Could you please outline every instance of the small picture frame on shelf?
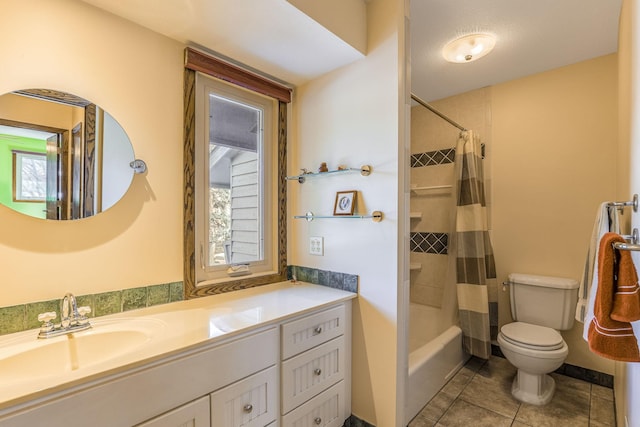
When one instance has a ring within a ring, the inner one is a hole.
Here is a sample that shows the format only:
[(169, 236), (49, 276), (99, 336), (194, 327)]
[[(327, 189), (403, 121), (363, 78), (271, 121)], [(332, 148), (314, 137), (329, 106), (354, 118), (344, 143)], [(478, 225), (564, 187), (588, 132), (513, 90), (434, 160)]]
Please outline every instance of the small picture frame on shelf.
[(339, 215), (348, 216), (353, 215), (355, 211), (356, 197), (357, 191), (353, 190), (351, 191), (340, 191), (336, 193), (336, 197), (334, 206), (334, 210), (333, 214), (336, 216), (341, 216)]

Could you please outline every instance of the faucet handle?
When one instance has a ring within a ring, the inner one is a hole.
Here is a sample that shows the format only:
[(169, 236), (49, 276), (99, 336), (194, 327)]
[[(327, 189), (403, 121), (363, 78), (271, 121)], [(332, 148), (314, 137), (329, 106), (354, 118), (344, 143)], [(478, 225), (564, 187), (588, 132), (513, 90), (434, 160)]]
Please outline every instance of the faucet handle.
[(89, 320), (87, 316), (92, 311), (90, 307), (88, 306), (77, 307), (78, 317), (76, 320), (78, 325), (81, 326), (89, 325)]
[(55, 319), (57, 316), (56, 312), (45, 312), (38, 315), (38, 321), (43, 322), (40, 329), (40, 333), (39, 337), (46, 333), (51, 332), (55, 329), (55, 325), (51, 321)]
[(38, 321), (48, 323), (52, 320), (54, 320), (57, 316), (56, 312), (45, 312), (38, 315)]

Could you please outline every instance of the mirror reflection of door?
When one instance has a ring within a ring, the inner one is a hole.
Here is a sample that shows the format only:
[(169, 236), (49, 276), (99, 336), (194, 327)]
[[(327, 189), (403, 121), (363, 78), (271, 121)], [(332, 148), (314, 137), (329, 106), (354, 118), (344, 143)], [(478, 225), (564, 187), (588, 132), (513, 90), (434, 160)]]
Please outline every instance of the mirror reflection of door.
[(46, 219), (60, 219), (62, 215), (62, 207), (58, 201), (58, 196), (60, 193), (58, 186), (58, 170), (60, 163), (60, 156), (59, 152), (61, 147), (60, 136), (59, 134), (55, 134), (48, 138), (47, 137), (46, 174), (47, 175), (46, 182)]
[(85, 113), (84, 121), (85, 127), (82, 154), (82, 203), (82, 218), (93, 216), (96, 212), (96, 187), (98, 179), (96, 179), (96, 104), (90, 104), (85, 107), (84, 115)]
[(47, 175), (46, 218), (60, 220), (69, 218), (69, 214), (68, 205), (69, 201), (67, 188), (68, 184), (68, 158), (69, 142), (68, 131), (59, 132), (47, 138)]
[[(52, 219), (63, 219), (66, 211), (60, 208), (65, 205), (60, 196), (64, 196), (59, 179), (59, 172), (64, 167), (63, 158), (60, 154), (68, 134), (66, 130), (56, 128), (0, 119), (0, 144), (11, 147), (15, 150), (22, 151), (31, 151), (42, 154), (46, 160), (46, 170), (43, 179), (43, 192), (44, 198), (27, 203), (23, 200), (16, 201), (10, 206), (16, 210), (36, 217)], [(3, 197), (2, 203), (8, 203)]]
[(71, 219), (77, 219), (82, 217), (80, 215), (83, 208), (82, 190), (83, 182), (83, 151), (82, 124), (80, 123), (73, 128), (72, 133), (70, 149), (71, 155), (71, 202)]

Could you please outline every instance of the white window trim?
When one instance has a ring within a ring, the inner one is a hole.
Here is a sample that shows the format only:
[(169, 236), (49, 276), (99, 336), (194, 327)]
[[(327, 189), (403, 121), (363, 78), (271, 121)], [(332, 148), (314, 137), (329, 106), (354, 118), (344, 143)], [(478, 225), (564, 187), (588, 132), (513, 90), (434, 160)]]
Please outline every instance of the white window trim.
[[(278, 142), (277, 127), (278, 105), (276, 100), (222, 81), (200, 73), (196, 73), (195, 144), (195, 244), (196, 266), (195, 277), (196, 287), (200, 287), (228, 282), (239, 278), (246, 279), (268, 275), (278, 274), (279, 269), (278, 244), (278, 202), (277, 198), (278, 176), (277, 172), (278, 158)], [(208, 132), (208, 124), (209, 108), (208, 95), (212, 89), (218, 94), (261, 108), (265, 111), (263, 119), (264, 123), (262, 151), (261, 189), (263, 196), (261, 210), (263, 228), (262, 233), (263, 260), (249, 263), (250, 274), (239, 277), (230, 276), (227, 272), (229, 265), (207, 267), (205, 261), (208, 256), (208, 243), (206, 219), (208, 210), (207, 195), (209, 177), (208, 164), (209, 153)]]
[[(46, 189), (43, 197), (22, 197), (23, 170), (23, 166), (22, 164), (24, 159), (37, 159), (46, 162), (46, 154), (38, 152), (16, 150), (12, 150), (13, 162), (13, 184), (14, 188), (13, 201), (18, 203), (33, 202), (42, 203), (46, 201)], [(42, 183), (46, 188), (46, 174), (43, 179)]]

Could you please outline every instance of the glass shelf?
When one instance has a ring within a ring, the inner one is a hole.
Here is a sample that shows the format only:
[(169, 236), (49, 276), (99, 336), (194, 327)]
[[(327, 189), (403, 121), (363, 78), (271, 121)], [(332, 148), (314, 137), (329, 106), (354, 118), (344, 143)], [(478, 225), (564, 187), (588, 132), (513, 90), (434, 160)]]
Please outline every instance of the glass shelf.
[(301, 184), (305, 182), (307, 178), (312, 178), (320, 176), (332, 175), (348, 173), (359, 172), (363, 176), (367, 176), (371, 174), (372, 170), (371, 165), (364, 165), (359, 168), (347, 168), (335, 170), (331, 170), (326, 172), (314, 172), (304, 173), (299, 175), (293, 176), (289, 176), (285, 179), (290, 180), (296, 180)]
[(375, 222), (379, 222), (383, 219), (383, 215), (381, 211), (374, 211), (369, 215), (325, 215), (327, 216), (319, 215), (314, 215), (313, 212), (308, 212), (304, 215), (297, 215), (292, 218), (296, 219), (305, 219), (309, 222), (315, 219), (371, 219)]

